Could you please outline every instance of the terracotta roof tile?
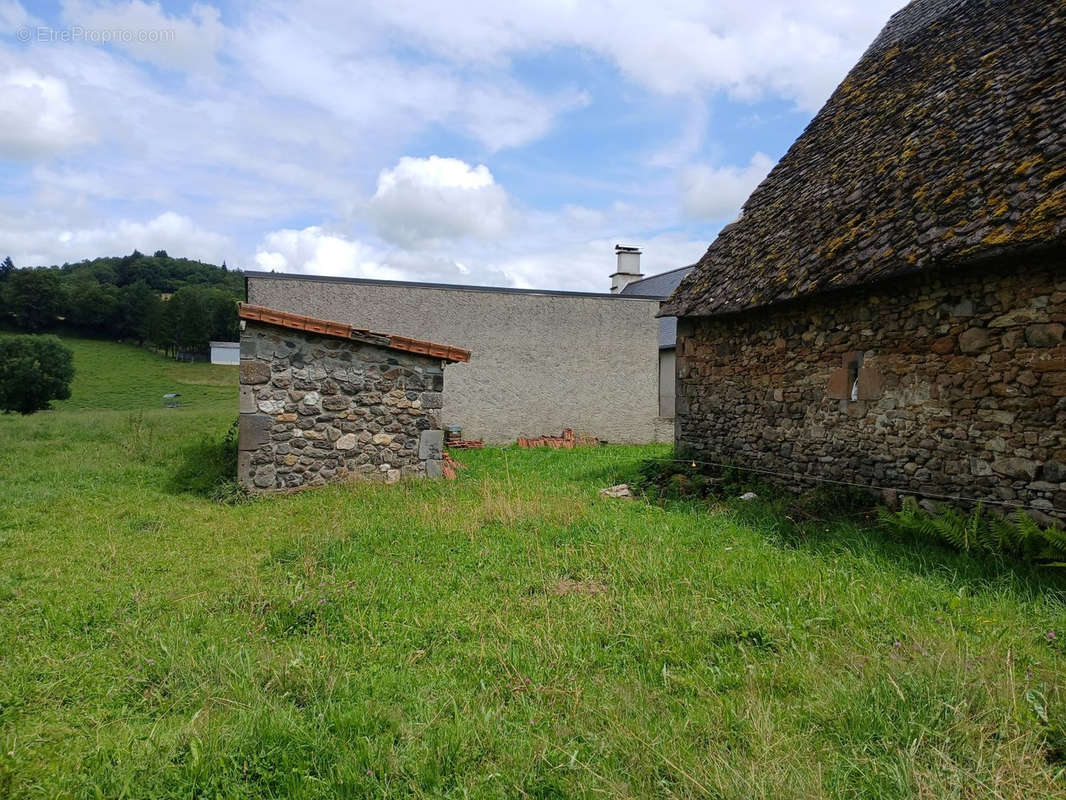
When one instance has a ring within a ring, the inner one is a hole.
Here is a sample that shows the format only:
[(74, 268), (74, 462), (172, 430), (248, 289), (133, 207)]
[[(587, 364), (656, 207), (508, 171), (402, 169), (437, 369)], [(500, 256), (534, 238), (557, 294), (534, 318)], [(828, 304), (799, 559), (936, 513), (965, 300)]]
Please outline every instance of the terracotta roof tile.
[(471, 352), (467, 349), (403, 336), (374, 332), (367, 329), (357, 328), (349, 324), (301, 315), (261, 306), (240, 303), (238, 313), (241, 319), (260, 322), (294, 330), (299, 330), (344, 339), (363, 341), (396, 350), (431, 356), (454, 362), (469, 362)]

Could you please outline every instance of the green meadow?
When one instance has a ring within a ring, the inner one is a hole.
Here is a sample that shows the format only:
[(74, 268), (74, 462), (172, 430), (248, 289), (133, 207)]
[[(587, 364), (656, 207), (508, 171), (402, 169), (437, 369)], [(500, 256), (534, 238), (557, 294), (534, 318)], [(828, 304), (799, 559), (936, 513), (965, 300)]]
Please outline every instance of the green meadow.
[[(78, 372), (71, 399), (33, 417), (0, 416), (0, 798), (514, 798), (628, 797), (695, 798), (1066, 798), (1066, 580), (1055, 574), (894, 538), (865, 517), (795, 522), (775, 500), (653, 503), (602, 498), (598, 489), (631, 478), (644, 458), (669, 455), (668, 448), (610, 446), (569, 452), (494, 448), (457, 454), (464, 467), (456, 481), (343, 485), (227, 506), (186, 490), (176, 476), (196, 471), (206, 444), (220, 441), (236, 417), (236, 373), (233, 367), (177, 364), (135, 347), (70, 339)], [(182, 408), (163, 408), (165, 392), (181, 392)]]

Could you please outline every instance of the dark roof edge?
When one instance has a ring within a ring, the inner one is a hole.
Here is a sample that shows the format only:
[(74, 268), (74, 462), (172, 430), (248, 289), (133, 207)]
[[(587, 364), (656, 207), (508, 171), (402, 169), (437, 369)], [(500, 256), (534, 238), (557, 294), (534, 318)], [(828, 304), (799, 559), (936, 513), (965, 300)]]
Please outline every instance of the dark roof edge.
[(640, 283), (684, 270), (692, 269), (698, 265), (698, 261), (689, 265), (679, 267), (659, 273), (641, 278), (640, 280), (634, 281), (626, 286)]
[(429, 289), (493, 293), (592, 298), (605, 299), (653, 301), (661, 302), (663, 298), (657, 295), (618, 294), (557, 290), (529, 289), (420, 282), (298, 274), (288, 273), (253, 271), (244, 271), (246, 288), (248, 279), (300, 280), (333, 283), (350, 283), (360, 285), (374, 285)]

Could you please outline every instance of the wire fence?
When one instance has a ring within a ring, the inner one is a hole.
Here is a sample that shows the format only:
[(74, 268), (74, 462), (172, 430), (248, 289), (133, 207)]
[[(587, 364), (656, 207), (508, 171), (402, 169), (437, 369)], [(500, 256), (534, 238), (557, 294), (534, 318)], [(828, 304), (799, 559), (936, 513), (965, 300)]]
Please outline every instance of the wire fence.
[[(800, 472), (787, 472), (757, 467), (751, 467), (723, 461), (709, 461), (705, 459), (650, 456), (628, 456), (613, 458), (617, 462), (637, 460), (684, 464), (694, 467), (701, 466), (728, 469), (786, 479), (798, 482), (814, 482), (882, 492), (895, 492), (900, 498), (910, 496), (925, 499), (985, 506), (994, 506), (1010, 508), (1017, 510), (1029, 510), (1050, 515), (1059, 515), (1066, 518), (1066, 509), (1051, 506), (1038, 506), (1030, 503), (992, 498), (978, 498), (961, 495), (940, 494), (917, 489), (885, 486), (836, 479)], [(614, 455), (609, 450), (589, 448), (586, 452), (605, 458), (610, 458)]]

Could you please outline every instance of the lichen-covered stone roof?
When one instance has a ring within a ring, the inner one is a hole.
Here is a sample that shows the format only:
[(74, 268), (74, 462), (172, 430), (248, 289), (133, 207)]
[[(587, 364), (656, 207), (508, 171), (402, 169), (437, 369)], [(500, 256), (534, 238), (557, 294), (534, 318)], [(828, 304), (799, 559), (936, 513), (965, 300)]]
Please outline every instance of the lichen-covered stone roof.
[(958, 267), (987, 257), (1066, 245), (1066, 5), (1066, 0), (917, 0), (896, 14), (793, 146), (749, 198), (738, 221), (726, 227), (662, 309), (663, 314), (702, 316), (730, 313), (935, 267)]

